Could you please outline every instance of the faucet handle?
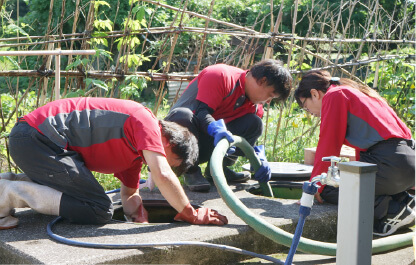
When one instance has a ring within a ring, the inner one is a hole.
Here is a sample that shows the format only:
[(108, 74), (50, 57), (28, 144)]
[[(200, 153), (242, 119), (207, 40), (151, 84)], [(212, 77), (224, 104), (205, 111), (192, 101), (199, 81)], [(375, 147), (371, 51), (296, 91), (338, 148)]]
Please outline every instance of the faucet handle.
[(328, 157), (324, 157), (323, 156), (322, 161), (331, 162), (331, 166), (334, 166), (336, 162), (337, 163), (341, 161), (341, 158), (336, 156), (330, 156)]

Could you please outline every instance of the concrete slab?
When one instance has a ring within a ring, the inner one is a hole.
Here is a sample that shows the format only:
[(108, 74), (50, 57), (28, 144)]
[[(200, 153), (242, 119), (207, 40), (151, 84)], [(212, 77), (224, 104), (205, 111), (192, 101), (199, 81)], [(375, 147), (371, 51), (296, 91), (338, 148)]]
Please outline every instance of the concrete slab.
[[(387, 253), (383, 253), (377, 254), (372, 256), (371, 264), (376, 265), (415, 265), (414, 247), (412, 246), (404, 248), (395, 250)], [(336, 265), (336, 258), (320, 255), (314, 255), (308, 254), (298, 253), (294, 256), (293, 263), (295, 265), (315, 265), (319, 264), (332, 265)], [(274, 264), (271, 262), (261, 260), (254, 258), (256, 259), (250, 259), (236, 263), (230, 264), (228, 265), (245, 265), (243, 264), (251, 265), (270, 264)], [(276, 256), (276, 258), (282, 258), (280, 255), (280, 257)]]
[[(16, 215), (20, 220), (19, 228), (0, 231), (0, 264), (9, 264), (122, 264), (230, 264), (249, 258), (239, 254), (200, 247), (159, 247), (121, 250), (113, 249), (96, 249), (71, 246), (58, 243), (50, 239), (46, 232), (46, 225), (56, 217), (38, 214), (28, 209), (18, 209)], [(54, 232), (59, 235), (73, 240), (96, 243), (121, 244), (130, 244), (189, 241), (200, 241), (228, 245), (263, 254), (277, 253), (289, 249), (275, 243), (254, 231), (230, 210), (222, 200), (213, 186), (209, 193), (197, 193), (186, 191), (191, 203), (215, 209), (229, 218), (229, 224), (225, 226), (191, 225), (184, 223), (170, 223), (143, 225), (114, 222), (109, 224), (100, 226), (92, 225), (77, 225), (64, 222), (58, 223), (54, 228)], [(296, 200), (274, 199), (253, 195), (247, 192), (244, 185), (231, 186), (236, 195), (247, 207), (270, 223), (280, 227), (292, 233), (295, 229), (298, 217), (298, 206)], [(326, 204), (313, 206), (312, 215), (308, 217), (303, 236), (322, 241), (334, 240), (336, 233), (336, 223), (337, 207)], [(158, 191), (141, 190), (144, 199), (164, 199)], [(118, 200), (118, 195), (113, 196), (113, 200)]]

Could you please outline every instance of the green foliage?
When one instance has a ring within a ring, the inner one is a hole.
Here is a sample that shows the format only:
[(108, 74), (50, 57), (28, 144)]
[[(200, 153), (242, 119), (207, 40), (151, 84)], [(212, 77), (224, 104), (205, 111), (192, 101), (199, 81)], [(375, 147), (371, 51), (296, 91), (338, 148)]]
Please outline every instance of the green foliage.
[[(313, 147), (317, 145), (319, 133), (319, 126), (316, 126), (317, 119), (312, 117), (308, 114), (298, 108), (297, 104), (293, 104), (287, 103), (287, 106), (271, 107), (269, 110), (267, 134), (262, 135), (262, 137), (257, 142), (265, 145), (267, 157), (269, 161), (288, 162), (296, 162), (303, 163), (304, 156), (303, 149), (309, 147)], [(282, 119), (279, 124), (280, 111), (282, 114)], [(276, 134), (278, 125), (279, 127), (278, 134)]]
[(136, 98), (140, 98), (140, 94), (144, 88), (145, 89), (147, 87), (147, 83), (145, 78), (144, 77), (140, 77), (136, 75), (130, 75), (132, 76), (127, 76), (124, 83), (120, 88), (121, 92), (120, 97), (124, 99), (129, 99), (132, 97)]
[[(395, 110), (398, 115), (407, 125), (413, 132), (415, 129), (415, 65), (407, 63), (400, 59), (396, 59), (382, 63), (379, 71), (378, 91), (381, 96), (386, 99), (391, 107)], [(372, 73), (368, 81), (374, 83), (375, 73)], [(376, 65), (374, 62), (371, 69), (376, 70)]]
[(77, 68), (77, 67), (82, 65), (84, 66), (88, 64), (90, 60), (87, 58), (82, 58), (79, 56), (77, 56), (74, 62), (70, 63), (66, 68), (66, 70), (71, 70), (69, 69)]
[[(21, 69), (19, 64), (18, 63), (14, 58), (15, 57), (9, 56), (0, 56), (0, 61), (6, 68), (17, 69)], [(8, 63), (9, 61), (9, 65)]]
[[(205, 37), (202, 67), (218, 62), (237, 63), (240, 58), (229, 56), (236, 52), (236, 47), (245, 41), (245, 36), (233, 37), (223, 34), (207, 34), (179, 31), (172, 34), (143, 34), (136, 32), (148, 27), (192, 27), (205, 28), (206, 20), (186, 13), (182, 13), (137, 0), (124, 1), (116, 0), (106, 0), (94, 1), (93, 10), (89, 11), (90, 0), (81, 0), (79, 17), (74, 33), (85, 32), (91, 48), (96, 50), (96, 55), (87, 57), (74, 57), (70, 62), (66, 62), (67, 57), (62, 57), (63, 69), (76, 71), (103, 70), (117, 73), (122, 72), (149, 71), (155, 57), (163, 51), (161, 62), (153, 71), (160, 72), (167, 66), (166, 57), (174, 48), (170, 71), (192, 70), (201, 47), (201, 41)], [(414, 39), (415, 18), (415, 5), (407, 0), (378, 0), (382, 7), (377, 22), (369, 20), (374, 1), (366, 0), (358, 1), (353, 9), (347, 7), (354, 1), (328, 0), (304, 0), (298, 2), (295, 36), (302, 36), (322, 32), (321, 38), (330, 38), (334, 31), (337, 39), (345, 32), (345, 38), (362, 38), (369, 28), (371, 37), (381, 37)], [(293, 99), (282, 105), (272, 105), (269, 111), (267, 134), (258, 142), (266, 144), (266, 153), (270, 161), (281, 161), (302, 162), (304, 147), (316, 146), (319, 130), (316, 119), (300, 111)], [(53, 0), (52, 21), (48, 24), (50, 1), (38, 0), (20, 1), (21, 16), (17, 24), (16, 3), (8, 0), (0, 12), (1, 38), (60, 34), (62, 0)], [(402, 59), (379, 62), (378, 92), (384, 97), (411, 129), (415, 131), (415, 77), (414, 60), (410, 62)], [(79, 79), (77, 84), (69, 88), (65, 97), (96, 96), (115, 97), (143, 101), (142, 92), (148, 87), (157, 89), (157, 82), (148, 83), (148, 79), (133, 74), (122, 79), (111, 79), (101, 80), (88, 76)], [(214, 2), (212, 18), (232, 23), (259, 31), (262, 26), (262, 33), (269, 33), (271, 28), (270, 2), (261, 0), (225, 0)], [(319, 44), (308, 42), (307, 49), (334, 60), (341, 56), (343, 60), (357, 51), (361, 43), (343, 43)], [(15, 107), (15, 90), (27, 87), (28, 77), (0, 77), (0, 91), (9, 92), (10, 96), (2, 96), (4, 116), (10, 115)], [(292, 33), (295, 3), (291, 0), (282, 0), (273, 3), (273, 17), (275, 21), (283, 1), (282, 19), (278, 33)], [(27, 57), (22, 61), (16, 57), (0, 57), (0, 70), (24, 69), (29, 70), (38, 69), (45, 58)], [(308, 53), (303, 54), (296, 48), (292, 48), (289, 68), (306, 71), (323, 64), (320, 60)], [(416, 54), (414, 49), (398, 49), (396, 44), (377, 44), (364, 46), (360, 57), (374, 56), (374, 50), (385, 51), (385, 55), (398, 54)], [(66, 1), (62, 33), (71, 33), (74, 22), (75, 1)], [(189, 0), (186, 9), (207, 16), (212, 0)], [(36, 92), (31, 92), (15, 115), (29, 112), (38, 100)], [(365, 70), (359, 69), (357, 75), (371, 86), (375, 83), (376, 62), (366, 75)], [(288, 46), (276, 41), (273, 55), (283, 60), (287, 58)], [(114, 177), (97, 173), (105, 187), (115, 185)], [(166, 115), (171, 105), (164, 98), (157, 115), (161, 118)], [(316, 23), (310, 23), (311, 9), (313, 16), (319, 16), (327, 9), (331, 15)], [(161, 2), (182, 9), (185, 2), (178, 0), (166, 0)], [(93, 32), (86, 32), (86, 20), (93, 11)], [(120, 31), (134, 34), (109, 38), (112, 31)], [(207, 27), (221, 29), (230, 29), (222, 24), (209, 22)], [(405, 22), (407, 27), (402, 31), (395, 22)], [(81, 41), (74, 41), (73, 49), (81, 49)], [(334, 22), (338, 17), (341, 5), (340, 21), (336, 30)], [(172, 48), (172, 41), (176, 33), (178, 37), (176, 45)], [(265, 44), (266, 39), (258, 39), (260, 47)], [(61, 43), (63, 49), (69, 48), (69, 43)], [(351, 25), (345, 27), (351, 14)], [(295, 45), (303, 45), (303, 41), (295, 41)], [(46, 49), (38, 45), (33, 49)], [(256, 54), (255, 62), (262, 54)], [(33, 37), (29, 42), (39, 41)], [(50, 90), (53, 82), (49, 81)]]

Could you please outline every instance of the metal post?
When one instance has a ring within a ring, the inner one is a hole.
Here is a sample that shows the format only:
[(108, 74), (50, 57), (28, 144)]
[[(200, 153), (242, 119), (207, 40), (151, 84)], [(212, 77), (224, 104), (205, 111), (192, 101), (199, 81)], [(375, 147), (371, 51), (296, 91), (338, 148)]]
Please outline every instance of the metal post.
[[(61, 59), (60, 54), (59, 52), (56, 56), (55, 54), (55, 100), (59, 100), (60, 98), (60, 65)], [(59, 48), (55, 50), (60, 52), (62, 50)]]
[(337, 241), (336, 265), (371, 265), (372, 245), (373, 217), (374, 213), (375, 181), (375, 174), (377, 170), (377, 165), (354, 161), (352, 162), (345, 162), (337, 164), (340, 170), (340, 186), (338, 212)]

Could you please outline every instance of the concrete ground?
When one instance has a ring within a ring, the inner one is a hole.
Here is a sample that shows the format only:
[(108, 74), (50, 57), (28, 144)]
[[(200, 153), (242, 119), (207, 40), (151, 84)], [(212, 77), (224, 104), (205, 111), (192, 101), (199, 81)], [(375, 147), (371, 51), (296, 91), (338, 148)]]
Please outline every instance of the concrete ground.
[[(29, 209), (18, 209), (16, 215), (20, 220), (19, 228), (0, 231), (0, 264), (161, 264), (270, 264), (270, 262), (257, 260), (251, 260), (251, 257), (231, 252), (227, 252), (210, 248), (183, 246), (177, 247), (157, 247), (134, 249), (100, 249), (66, 245), (53, 240), (46, 234), (46, 225), (56, 217), (39, 214)], [(53, 229), (56, 234), (76, 241), (111, 244), (131, 244), (194, 241), (199, 241), (232, 246), (259, 253), (270, 255), (274, 253), (287, 253), (288, 248), (274, 242), (259, 234), (247, 225), (226, 206), (213, 186), (209, 193), (196, 193), (187, 191), (188, 196), (193, 204), (209, 207), (217, 210), (228, 217), (229, 224), (225, 226), (191, 225), (184, 223), (166, 223), (143, 225), (115, 222), (103, 226), (70, 224), (65, 221), (57, 223)], [(254, 213), (268, 222), (291, 233), (295, 230), (298, 217), (298, 206), (296, 200), (274, 199), (253, 195), (246, 191), (247, 186), (241, 185), (231, 186), (237, 197)], [(334, 242), (336, 235), (336, 222), (337, 208), (331, 204), (314, 205), (305, 225), (303, 236), (319, 241)], [(413, 248), (409, 247), (397, 251), (373, 256), (373, 264), (400, 264), (407, 265), (414, 261)], [(294, 264), (335, 264), (335, 258), (316, 255), (296, 254)], [(163, 199), (158, 191), (141, 190), (143, 199)], [(114, 195), (113, 200), (118, 201), (118, 195)], [(277, 258), (285, 258), (279, 254)]]

